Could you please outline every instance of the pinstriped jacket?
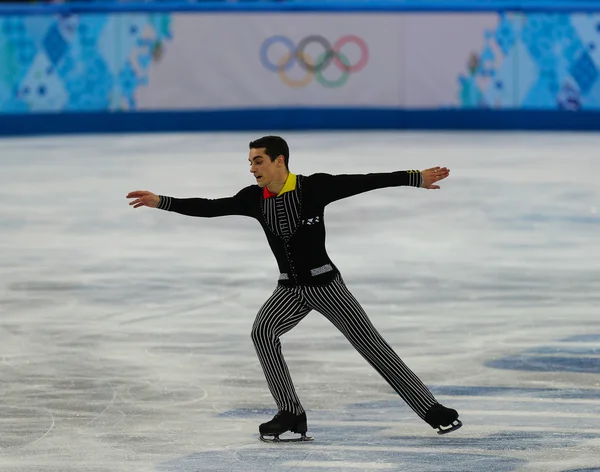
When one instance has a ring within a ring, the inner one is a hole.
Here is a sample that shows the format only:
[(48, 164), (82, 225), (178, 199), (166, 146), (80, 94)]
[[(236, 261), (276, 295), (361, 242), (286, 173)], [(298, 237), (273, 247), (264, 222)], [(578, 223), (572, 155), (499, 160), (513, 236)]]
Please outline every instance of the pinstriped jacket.
[(383, 173), (333, 175), (324, 173), (317, 173), (307, 176), (297, 175), (295, 187), (274, 197), (266, 198), (262, 188), (257, 185), (253, 185), (243, 188), (234, 196), (214, 199), (198, 198), (177, 198), (160, 195), (159, 209), (195, 217), (214, 217), (234, 215), (245, 216), (256, 219), (263, 229), (280, 271), (279, 283), (286, 286), (301, 285), (319, 285), (329, 283), (339, 272), (327, 254), (325, 244), (324, 210), (327, 205), (338, 200), (376, 189), (401, 186), (421, 187), (422, 177), (419, 171), (409, 170)]

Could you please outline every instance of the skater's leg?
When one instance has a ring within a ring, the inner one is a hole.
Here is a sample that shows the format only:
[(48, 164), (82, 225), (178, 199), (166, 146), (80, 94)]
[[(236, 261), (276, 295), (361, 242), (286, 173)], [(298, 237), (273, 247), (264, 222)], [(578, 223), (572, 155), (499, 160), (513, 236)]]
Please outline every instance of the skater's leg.
[(409, 369), (375, 328), (359, 303), (347, 288), (339, 275), (333, 282), (325, 286), (306, 287), (304, 293), (311, 307), (322, 314), (335, 325), (372, 367), (373, 366), (410, 407), (423, 419), (432, 406), (438, 403), (430, 391), (416, 375)]
[(281, 350), (280, 336), (292, 329), (311, 311), (298, 295), (294, 294), (292, 290), (278, 286), (274, 292), (259, 310), (252, 329), (251, 336), (269, 388), (279, 410), (289, 411), (297, 415), (305, 412), (296, 393), (290, 374)]

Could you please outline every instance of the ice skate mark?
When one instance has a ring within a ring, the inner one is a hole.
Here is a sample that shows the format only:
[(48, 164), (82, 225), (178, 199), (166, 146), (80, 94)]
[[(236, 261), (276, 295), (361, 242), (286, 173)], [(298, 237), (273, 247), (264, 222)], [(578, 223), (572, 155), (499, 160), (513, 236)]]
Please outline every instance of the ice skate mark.
[(588, 468), (572, 469), (566, 470), (562, 472), (600, 472), (600, 467), (596, 467), (592, 468)]
[(170, 315), (170, 314), (165, 311), (155, 315), (149, 315), (138, 318), (133, 319), (124, 321), (122, 321), (118, 324), (121, 326), (133, 324), (142, 322), (155, 319), (164, 318)]
[(136, 402), (139, 401), (139, 398), (134, 396), (131, 392), (131, 390), (139, 387), (140, 391), (141, 390), (145, 388), (151, 389), (155, 386), (159, 384), (163, 381), (163, 377), (159, 375), (158, 374), (158, 378), (153, 382), (149, 380), (147, 380), (143, 381), (141, 386), (139, 385), (133, 385), (127, 388), (127, 393), (130, 399)]
[[(437, 449), (428, 452), (418, 449), (407, 452), (399, 452), (395, 447), (383, 448), (372, 452), (368, 449), (352, 451), (340, 446), (340, 440), (331, 446), (323, 448), (315, 443), (311, 443), (310, 449), (301, 444), (279, 444), (266, 448), (240, 448), (239, 453), (242, 458), (241, 463), (237, 458), (223, 454), (222, 449), (197, 453), (166, 461), (157, 466), (160, 472), (174, 471), (193, 472), (208, 470), (226, 470), (230, 472), (241, 472), (275, 470), (300, 470), (308, 472), (327, 471), (359, 471), (376, 470), (377, 465), (382, 464), (380, 470), (392, 470), (397, 472), (438, 470), (468, 472), (496, 471), (509, 472), (522, 470), (527, 461), (519, 458), (501, 456), (497, 454), (478, 452), (474, 454), (452, 452), (448, 454), (438, 453)], [(277, 452), (277, 448), (284, 449)]]
[[(36, 407), (26, 408), (18, 406), (11, 406), (3, 405), (2, 408), (7, 408), (19, 410), (33, 411), (38, 410), (43, 410), (49, 415), (51, 419), (51, 423), (47, 430), (41, 436), (34, 440), (30, 442), (23, 445), (18, 445), (0, 446), (0, 450), (7, 451), (7, 450), (24, 449), (29, 447), (37, 443), (43, 439), (54, 429), (55, 425), (55, 420), (53, 415), (48, 408), (42, 407)], [(7, 418), (2, 417), (3, 420)]]
[[(135, 387), (134, 385), (130, 386), (129, 386), (126, 391), (129, 398), (135, 402), (137, 399), (132, 395), (131, 390), (131, 389)], [(144, 381), (144, 383), (148, 385), (150, 388), (152, 385), (153, 384), (149, 381)]]
[[(233, 419), (235, 419), (235, 423), (228, 422), (218, 423), (211, 427), (211, 431), (215, 432), (228, 431), (236, 431), (240, 432), (245, 430), (247, 427), (243, 424), (248, 422), (248, 420), (229, 415), (217, 408), (216, 402), (211, 404), (212, 410), (216, 413), (215, 417), (227, 417)], [(249, 447), (256, 447), (253, 440), (252, 443), (247, 445)]]
[[(36, 355), (32, 354), (24, 354), (20, 355), (18, 354), (10, 356), (2, 355), (2, 365), (9, 367), (13, 369), (18, 369), (22, 364), (27, 363), (37, 363)], [(26, 360), (18, 360), (18, 358)]]
[(9, 289), (13, 291), (38, 292), (47, 292), (52, 291), (56, 292), (63, 291), (74, 291), (83, 290), (88, 287), (84, 285), (75, 283), (67, 282), (43, 281), (34, 281), (15, 282), (9, 285)]
[[(436, 396), (467, 397), (479, 397), (485, 399), (494, 397), (509, 398), (515, 397), (524, 399), (533, 398), (537, 401), (541, 399), (550, 401), (571, 400), (594, 400), (596, 403), (600, 397), (600, 389), (593, 387), (561, 388), (520, 387), (500, 386), (460, 386), (444, 385), (431, 388)], [(393, 402), (385, 402), (377, 402), (379, 408), (384, 407), (389, 408), (393, 407)], [(369, 406), (370, 404), (358, 403), (357, 407)]]
[[(236, 446), (227, 446), (226, 449), (233, 448), (232, 456), (238, 463), (242, 464), (242, 467), (248, 467), (248, 462), (247, 458), (241, 457), (240, 454), (242, 450), (247, 449), (253, 450), (257, 446), (254, 444), (248, 444), (241, 446), (234, 445)], [(242, 430), (236, 427), (235, 430)]]
[(528, 398), (513, 396), (485, 396), (485, 397), (473, 395), (448, 396), (446, 395), (437, 395), (437, 398), (443, 401), (449, 401), (453, 399), (459, 398), (463, 400), (478, 401), (491, 401), (513, 403), (527, 403), (542, 404), (546, 403), (555, 404), (577, 404), (596, 405), (600, 402), (598, 400), (588, 399), (555, 398)]
[(190, 400), (168, 404), (168, 406), (179, 406), (192, 404), (197, 402), (202, 401), (208, 398), (208, 394), (207, 390), (202, 387), (196, 385), (192, 385), (192, 387), (200, 390), (204, 393), (201, 397)]
[[(485, 455), (478, 449), (462, 449), (458, 451), (453, 447), (440, 447), (432, 445), (431, 447), (413, 446), (396, 446), (352, 445), (345, 445), (338, 443), (328, 445), (319, 445), (315, 444), (314, 448), (320, 451), (329, 451), (341, 453), (342, 451), (346, 452), (371, 453), (387, 454), (392, 453), (428, 453), (457, 455), (472, 454), (476, 454)], [(362, 465), (363, 470), (370, 470), (371, 463), (365, 461)], [(365, 454), (366, 460), (370, 456)], [(482, 468), (481, 470), (486, 470)]]
[[(145, 354), (150, 357), (157, 357), (163, 359), (167, 356), (183, 356), (190, 357), (195, 355), (200, 357), (202, 354), (202, 350), (206, 349), (208, 343), (200, 338), (197, 343), (190, 344), (182, 343), (160, 344), (143, 349)], [(178, 367), (184, 367), (181, 361), (172, 360), (172, 362), (178, 362)], [(154, 352), (156, 349), (157, 353)]]
[(220, 416), (225, 416), (234, 418), (233, 417), (233, 416), (228, 414), (227, 412), (223, 412), (218, 409), (216, 405), (217, 405), (216, 403), (212, 403), (211, 406), (213, 411), (219, 415)]
[[(213, 411), (215, 412), (217, 417), (225, 417), (237, 420), (236, 421), (236, 430), (240, 430), (243, 428), (240, 426), (238, 427), (239, 422), (250, 422), (250, 416), (245, 416), (243, 415), (239, 416), (234, 413), (239, 410), (222, 411), (218, 408), (216, 403), (213, 403), (212, 406)], [(254, 413), (260, 412), (264, 413), (266, 410), (251, 409), (253, 410), (250, 410)], [(268, 412), (272, 412), (269, 409)]]
[(112, 389), (113, 391), (113, 396), (112, 398), (106, 407), (95, 417), (91, 420), (84, 424), (84, 427), (88, 426), (97, 420), (111, 407), (115, 400), (117, 396), (117, 391), (111, 383), (109, 380), (108, 383)]
[[(505, 453), (511, 453), (523, 451), (525, 447), (531, 453), (567, 448), (571, 448), (587, 440), (596, 440), (598, 435), (588, 434), (574, 434), (565, 432), (543, 431), (518, 431), (508, 428), (491, 432), (478, 432), (474, 435), (444, 439), (443, 446), (452, 448), (460, 453), (466, 451), (484, 453), (501, 451)], [(390, 435), (385, 438), (386, 443), (391, 443), (405, 447), (433, 447), (431, 439), (422, 436), (412, 435), (407, 431), (405, 435)]]
[[(162, 407), (167, 407), (187, 405), (202, 401), (209, 397), (208, 391), (199, 385), (191, 384), (186, 386), (186, 388), (190, 388), (202, 391), (202, 395), (199, 397), (193, 398), (189, 400), (177, 401), (161, 401)], [(165, 398), (165, 393), (160, 391), (155, 388), (162, 382), (162, 377), (158, 382), (154, 383), (147, 381), (145, 383), (150, 391), (150, 396), (154, 401), (158, 398)], [(132, 394), (130, 390), (137, 386), (132, 386), (126, 389), (129, 398), (135, 402), (144, 402), (143, 395), (137, 397)], [(153, 393), (152, 389), (156, 390)]]
[[(506, 409), (502, 410), (470, 410), (463, 410), (470, 415), (493, 416), (503, 416), (526, 417), (540, 417), (544, 418), (548, 417), (549, 413), (548, 411), (532, 411), (510, 410)], [(596, 419), (600, 419), (600, 414), (584, 412), (579, 413), (575, 412), (566, 412), (552, 411), (551, 414), (553, 418), (573, 418)]]
[(547, 215), (536, 213), (531, 213), (529, 214), (525, 214), (521, 216), (521, 219), (527, 222), (547, 222), (570, 223), (579, 223), (597, 225), (595, 224), (600, 224), (600, 218), (598, 218), (592, 214), (591, 216), (582, 216), (560, 215), (557, 216), (553, 215)]
[(196, 312), (197, 310), (211, 306), (218, 305), (227, 301), (229, 301), (235, 298), (239, 298), (240, 294), (238, 293), (235, 293), (224, 296), (195, 305), (193, 308), (181, 311), (173, 311), (169, 312), (165, 311), (155, 315), (149, 315), (138, 318), (133, 319), (120, 322), (120, 325), (125, 325), (132, 324), (149, 320), (163, 318), (167, 316), (171, 317), (175, 316), (184, 315), (190, 313)]
[[(341, 470), (352, 470), (352, 469), (364, 471), (365, 470), (397, 470), (397, 464), (382, 462), (359, 462), (339, 461), (335, 461), (335, 468)], [(314, 468), (318, 470), (325, 470), (331, 466), (331, 461), (293, 461), (286, 461), (280, 464), (283, 467), (288, 467), (293, 468), (297, 467), (306, 468)]]
[[(336, 430), (336, 437), (340, 436), (337, 431), (352, 427), (354, 432), (360, 429), (362, 434), (362, 430), (368, 431), (371, 436), (383, 434), (386, 434), (386, 430), (397, 431), (402, 421), (364, 421), (356, 420), (348, 421), (326, 420), (313, 419), (310, 424), (322, 430), (324, 428)], [(565, 434), (565, 428), (545, 425), (525, 426), (504, 423), (493, 426), (488, 422), (480, 424), (471, 422), (469, 425), (469, 431), (474, 434), (494, 435), (509, 430), (512, 432), (547, 433), (554, 433)], [(577, 435), (586, 434), (596, 438), (600, 435), (600, 429), (596, 428), (577, 428)], [(411, 431), (422, 431), (422, 426), (417, 423), (410, 423)], [(458, 440), (457, 437), (453, 437), (449, 436), (448, 439), (443, 439), (444, 443), (449, 440), (453, 445)], [(469, 410), (467, 413), (479, 413), (483, 415), (488, 413), (488, 410), (479, 412)], [(429, 433), (425, 433), (425, 438), (429, 441), (432, 439)], [(503, 416), (504, 411), (500, 412), (496, 412), (498, 416)], [(519, 416), (516, 411), (512, 416)], [(582, 418), (587, 418), (587, 415), (581, 415)], [(345, 441), (344, 435), (341, 436)], [(541, 411), (539, 416), (542, 416)]]
[(52, 413), (46, 408), (43, 409), (50, 415), (52, 422), (50, 426), (46, 432), (40, 437), (24, 446), (23, 447), (23, 448), (27, 448), (37, 443), (45, 438), (53, 429), (55, 425), (55, 419)]
[(121, 316), (125, 313), (121, 310), (109, 314), (103, 315), (103, 319), (110, 319), (119, 316)]

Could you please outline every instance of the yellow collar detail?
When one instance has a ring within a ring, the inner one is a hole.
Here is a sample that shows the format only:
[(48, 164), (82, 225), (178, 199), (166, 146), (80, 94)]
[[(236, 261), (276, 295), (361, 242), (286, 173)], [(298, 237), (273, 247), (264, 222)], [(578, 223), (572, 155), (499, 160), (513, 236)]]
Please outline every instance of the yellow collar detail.
[(277, 196), (279, 196), (287, 192), (292, 191), (296, 189), (296, 182), (297, 180), (296, 175), (290, 172), (282, 189)]

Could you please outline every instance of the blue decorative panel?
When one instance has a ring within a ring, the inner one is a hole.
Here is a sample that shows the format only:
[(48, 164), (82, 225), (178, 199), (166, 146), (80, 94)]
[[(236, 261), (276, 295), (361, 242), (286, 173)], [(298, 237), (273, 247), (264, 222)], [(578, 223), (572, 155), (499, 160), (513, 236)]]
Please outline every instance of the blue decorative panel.
[[(600, 109), (600, 14), (586, 13), (545, 13), (513, 14), (506, 13), (498, 15), (497, 29), (485, 33), (485, 44), (478, 54), (469, 59), (470, 66), (468, 74), (459, 77), (460, 99), (463, 108), (509, 108), (570, 110)], [(493, 82), (482, 79), (503, 77)]]
[(13, 16), (0, 17), (0, 112), (19, 113), (54, 111), (94, 111), (131, 110), (136, 108), (135, 94), (137, 90), (147, 84), (147, 75), (152, 62), (158, 59), (163, 50), (163, 43), (171, 39), (170, 14), (108, 14)]

